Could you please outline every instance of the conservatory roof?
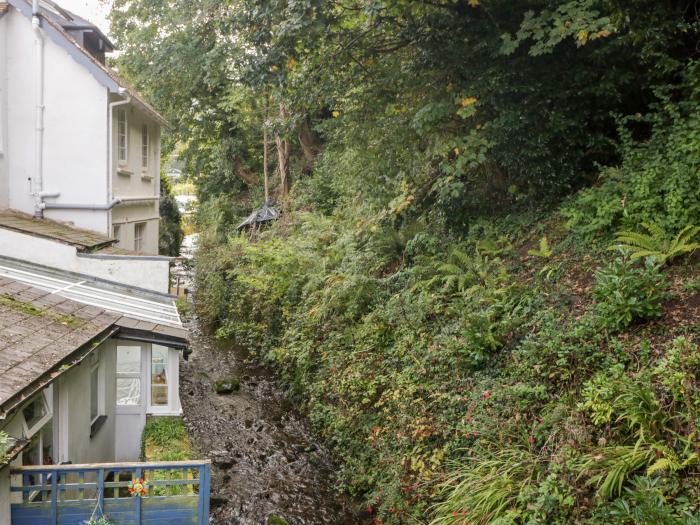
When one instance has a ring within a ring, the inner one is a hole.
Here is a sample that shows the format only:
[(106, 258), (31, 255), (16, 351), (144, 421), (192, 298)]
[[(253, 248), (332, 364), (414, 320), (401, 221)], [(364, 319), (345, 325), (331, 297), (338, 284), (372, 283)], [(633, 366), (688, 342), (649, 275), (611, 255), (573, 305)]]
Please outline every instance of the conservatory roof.
[(86, 305), (114, 312), (140, 322), (140, 326), (147, 328), (159, 325), (172, 328), (185, 334), (173, 296), (84, 275), (33, 264), (5, 257), (0, 257), (0, 276), (49, 292), (54, 295)]

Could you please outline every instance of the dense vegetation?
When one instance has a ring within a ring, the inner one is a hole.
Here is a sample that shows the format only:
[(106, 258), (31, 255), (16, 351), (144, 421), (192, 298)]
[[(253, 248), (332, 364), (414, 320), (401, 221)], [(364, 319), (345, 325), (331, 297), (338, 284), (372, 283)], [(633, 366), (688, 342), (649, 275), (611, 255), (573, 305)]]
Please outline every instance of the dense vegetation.
[[(698, 6), (691, 1), (508, 0), (306, 0), (162, 2), (116, 0), (112, 24), (123, 53), (118, 65), (176, 125), (170, 141), (179, 143), (201, 198), (198, 311), (219, 335), (251, 347), (280, 370), (294, 398), (342, 461), (341, 487), (363, 499), (375, 523), (486, 524), (563, 523), (700, 524), (700, 349), (700, 273), (694, 259), (700, 222), (700, 86)], [(262, 199), (263, 136), (269, 137), (270, 185), (284, 211), (281, 221), (263, 231), (238, 233), (233, 226)]]

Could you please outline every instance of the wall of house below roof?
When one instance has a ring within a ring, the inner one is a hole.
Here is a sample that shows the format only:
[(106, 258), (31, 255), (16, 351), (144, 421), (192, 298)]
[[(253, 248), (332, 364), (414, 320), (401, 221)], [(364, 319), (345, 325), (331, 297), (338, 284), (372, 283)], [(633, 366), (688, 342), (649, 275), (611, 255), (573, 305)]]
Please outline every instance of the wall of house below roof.
[(8, 193), (9, 192), (7, 163), (5, 154), (7, 146), (7, 77), (6, 73), (7, 67), (6, 61), (7, 57), (7, 31), (6, 27), (8, 15), (0, 17), (0, 208), (5, 208), (9, 206)]
[(10, 479), (9, 468), (0, 469), (0, 525), (10, 525)]
[[(84, 67), (76, 62), (65, 50), (45, 35), (44, 42), (45, 63), (44, 82), (45, 108), (43, 162), (43, 189), (47, 192), (60, 192), (60, 197), (46, 200), (50, 202), (105, 205), (108, 201), (108, 141), (107, 114), (108, 92)], [(9, 171), (8, 207), (30, 213), (34, 213), (34, 200), (30, 193), (29, 178), (35, 177), (36, 69), (36, 49), (34, 32), (30, 21), (12, 6), (4, 18), (7, 43), (6, 49), (7, 57), (6, 65), (8, 108), (7, 159)], [(70, 221), (81, 227), (109, 234), (108, 211), (60, 211), (46, 210), (47, 217)]]
[(156, 201), (151, 203), (137, 205), (133, 204), (116, 207), (112, 213), (113, 237), (118, 239), (117, 247), (129, 250), (137, 250), (136, 242), (136, 225), (140, 223), (145, 223), (141, 252), (147, 254), (157, 254), (159, 243), (159, 231), (158, 206)]
[(100, 258), (79, 256), (74, 246), (48, 239), (0, 228), (0, 256), (23, 260), (61, 270), (83, 274), (163, 293), (169, 293), (169, 261), (164, 258), (159, 259), (137, 258), (126, 259), (122, 258)]
[(90, 373), (94, 365), (89, 357), (64, 375), (58, 385), (57, 391), (60, 416), (59, 427), (60, 437), (67, 445), (62, 452), (67, 452), (67, 457), (57, 456), (61, 460), (76, 463), (93, 463), (114, 461), (115, 455), (115, 447), (116, 367), (116, 347), (113, 340), (109, 340), (95, 350), (99, 360), (99, 371), (102, 390), (101, 414), (106, 415), (106, 421), (93, 437), (90, 437)]

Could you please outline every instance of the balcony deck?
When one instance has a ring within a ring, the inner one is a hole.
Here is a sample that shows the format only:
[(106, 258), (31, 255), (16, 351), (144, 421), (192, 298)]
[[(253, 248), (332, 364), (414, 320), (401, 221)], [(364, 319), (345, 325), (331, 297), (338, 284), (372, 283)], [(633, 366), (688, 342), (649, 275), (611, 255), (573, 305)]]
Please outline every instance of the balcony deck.
[[(90, 464), (76, 465), (52, 465), (21, 467), (12, 470), (11, 490), (17, 500), (11, 505), (11, 525), (81, 525), (88, 522), (91, 517), (98, 518), (104, 515), (115, 525), (206, 525), (209, 519), (210, 461)], [(129, 495), (128, 488), (130, 480), (143, 478), (148, 486), (147, 494), (143, 496)]]

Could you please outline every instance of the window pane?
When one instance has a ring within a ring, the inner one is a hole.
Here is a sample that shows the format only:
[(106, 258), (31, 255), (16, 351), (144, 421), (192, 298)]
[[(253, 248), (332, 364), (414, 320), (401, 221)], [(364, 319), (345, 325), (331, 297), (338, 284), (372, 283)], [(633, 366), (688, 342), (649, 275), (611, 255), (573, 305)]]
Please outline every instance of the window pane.
[(117, 405), (122, 406), (134, 406), (140, 404), (140, 379), (136, 378), (117, 378)]
[(141, 367), (141, 346), (117, 346), (117, 374), (130, 374), (134, 373), (136, 374), (140, 373)]
[(99, 375), (99, 371), (98, 367), (94, 367), (91, 372), (90, 383), (90, 418), (92, 422), (98, 415), (98, 391)]
[(46, 407), (44, 401), (43, 395), (39, 395), (28, 405), (22, 410), (28, 429), (31, 431), (34, 426), (47, 414)]
[(155, 406), (164, 406), (168, 405), (168, 377), (167, 373), (168, 357), (168, 348), (153, 345), (152, 349), (151, 372), (151, 404)]

